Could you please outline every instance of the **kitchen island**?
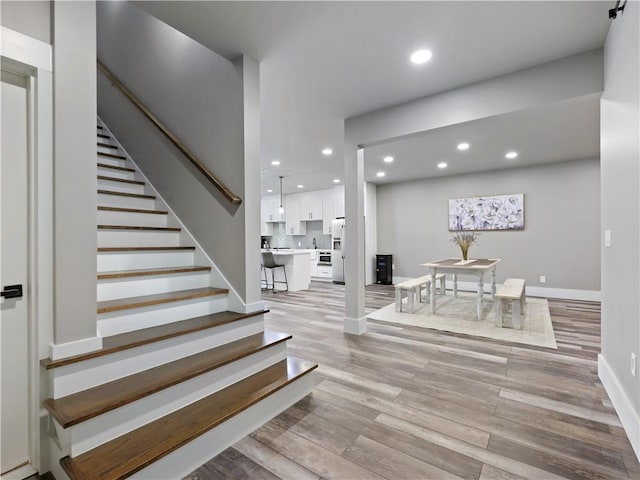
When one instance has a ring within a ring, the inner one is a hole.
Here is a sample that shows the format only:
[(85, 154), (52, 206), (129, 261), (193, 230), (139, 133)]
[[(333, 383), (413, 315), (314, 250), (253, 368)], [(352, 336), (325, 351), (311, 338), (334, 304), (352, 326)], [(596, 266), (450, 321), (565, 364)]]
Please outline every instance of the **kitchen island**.
[[(273, 252), (276, 263), (285, 265), (289, 291), (293, 292), (308, 289), (310, 285), (310, 260), (308, 251), (292, 250), (279, 250), (275, 249), (267, 250), (262, 249), (261, 252)], [(281, 268), (274, 268), (273, 273), (276, 281), (284, 281), (284, 276)], [(271, 285), (271, 273), (267, 268), (267, 279)], [(276, 284), (276, 290), (285, 288), (285, 284)], [(264, 273), (262, 273), (261, 281), (264, 281)]]

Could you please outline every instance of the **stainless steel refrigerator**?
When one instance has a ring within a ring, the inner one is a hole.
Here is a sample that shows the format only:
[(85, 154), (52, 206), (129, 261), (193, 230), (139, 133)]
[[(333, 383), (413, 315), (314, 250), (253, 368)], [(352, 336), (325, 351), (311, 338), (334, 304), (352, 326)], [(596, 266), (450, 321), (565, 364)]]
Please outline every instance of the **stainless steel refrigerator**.
[(331, 257), (332, 267), (332, 274), (333, 283), (344, 284), (344, 280), (345, 276), (344, 272), (345, 252), (344, 248), (345, 234), (345, 222), (344, 218), (340, 218), (332, 220), (332, 253)]

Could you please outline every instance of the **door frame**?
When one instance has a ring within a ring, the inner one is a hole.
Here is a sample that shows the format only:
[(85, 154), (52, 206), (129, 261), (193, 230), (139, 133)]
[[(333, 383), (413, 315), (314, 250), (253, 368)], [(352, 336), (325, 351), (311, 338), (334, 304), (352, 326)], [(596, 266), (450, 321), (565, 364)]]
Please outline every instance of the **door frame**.
[(26, 284), (28, 311), (29, 431), (29, 461), (34, 468), (41, 472), (49, 470), (46, 438), (48, 416), (40, 404), (47, 392), (41, 390), (41, 385), (47, 385), (46, 378), (41, 378), (40, 359), (49, 357), (49, 345), (53, 340), (53, 95), (52, 46), (46, 43), (2, 26), (0, 34), (0, 59), (3, 69), (15, 74), (27, 77), (28, 115), (28, 210), (29, 214), (27, 247), (28, 267)]

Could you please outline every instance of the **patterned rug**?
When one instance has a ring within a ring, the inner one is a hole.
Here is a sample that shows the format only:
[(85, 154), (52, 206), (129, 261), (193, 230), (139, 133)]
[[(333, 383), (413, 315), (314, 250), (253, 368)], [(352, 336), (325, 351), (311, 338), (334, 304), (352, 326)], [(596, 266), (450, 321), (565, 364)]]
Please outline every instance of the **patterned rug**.
[[(437, 309), (435, 314), (431, 313), (430, 303), (419, 303), (413, 314), (402, 312), (395, 312), (395, 302), (367, 315), (368, 319), (392, 323), (419, 327), (483, 337), (499, 340), (557, 349), (547, 300), (538, 298), (527, 298), (522, 321), (522, 330), (496, 327), (495, 322), (494, 304), (486, 297), (483, 305), (482, 320), (478, 321), (476, 317), (476, 307), (475, 294), (460, 292), (457, 299), (450, 295), (437, 297)], [(510, 313), (505, 320), (505, 325), (510, 326)]]

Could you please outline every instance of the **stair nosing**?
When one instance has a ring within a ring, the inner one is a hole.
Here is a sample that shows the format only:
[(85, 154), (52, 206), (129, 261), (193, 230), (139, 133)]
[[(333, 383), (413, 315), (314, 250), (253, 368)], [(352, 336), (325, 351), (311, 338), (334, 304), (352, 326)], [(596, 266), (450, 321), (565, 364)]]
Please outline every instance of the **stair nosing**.
[(122, 155), (113, 154), (105, 152), (97, 152), (97, 155), (106, 157), (118, 159), (123, 160), (127, 160), (127, 157)]
[[(281, 376), (255, 391), (253, 395), (240, 405), (231, 405), (225, 410), (219, 411), (203, 424), (197, 425), (195, 429), (174, 439), (173, 443), (164, 445), (155, 452), (145, 458), (138, 454), (132, 458), (136, 459), (128, 469), (113, 473), (107, 478), (111, 480), (123, 479), (140, 471), (151, 464), (177, 450), (184, 445), (250, 408), (311, 373), (317, 368), (317, 364), (305, 361), (289, 355), (287, 359), (266, 368), (255, 374), (212, 394), (206, 396), (159, 419), (142, 426), (78, 456), (78, 458), (92, 454), (99, 454), (100, 458), (104, 458), (105, 450), (112, 452), (122, 449), (131, 449), (131, 445), (138, 445), (142, 443), (128, 441), (129, 445), (121, 446), (117, 444), (139, 436), (150, 437), (149, 431), (163, 424), (171, 424), (174, 419), (186, 416), (187, 411), (193, 416), (193, 410), (197, 411), (220, 399), (224, 400), (227, 395), (237, 393), (242, 394), (251, 380), (263, 376), (268, 378), (260, 380), (265, 382), (269, 380), (268, 376), (274, 374), (280, 368), (285, 368), (286, 378)], [(86, 472), (81, 471), (68, 455), (59, 461), (72, 480), (86, 478)], [(100, 478), (106, 478), (101, 474)]]
[(100, 211), (108, 211), (126, 213), (132, 213), (151, 214), (164, 215), (168, 215), (168, 211), (158, 210), (137, 209), (121, 207), (99, 206), (96, 208)]
[(97, 133), (97, 135), (98, 137), (107, 139), (111, 138), (110, 136), (105, 134), (99, 133)]
[(135, 172), (135, 169), (128, 167), (123, 167), (106, 164), (98, 163), (97, 166), (99, 168), (105, 168), (117, 170), (132, 172)]
[(99, 180), (110, 181), (124, 183), (139, 185), (145, 185), (145, 181), (135, 180), (125, 179), (114, 177), (110, 177), (102, 175), (98, 175), (97, 178)]
[(123, 192), (112, 191), (108, 190), (98, 189), (97, 192), (99, 194), (113, 195), (122, 196), (132, 197), (135, 198), (156, 199), (156, 197), (152, 195), (138, 194)]
[(103, 272), (97, 273), (97, 279), (100, 280), (122, 278), (128, 278), (142, 276), (146, 276), (167, 275), (183, 273), (192, 273), (206, 271), (211, 271), (211, 266), (184, 266), (182, 267), (164, 267), (152, 269), (127, 270), (123, 271)]
[(126, 230), (149, 231), (177, 232), (181, 231), (181, 227), (166, 227), (144, 226), (115, 225), (97, 225), (98, 230)]
[(228, 289), (207, 287), (201, 288), (193, 289), (134, 297), (130, 297), (114, 300), (110, 300), (98, 302), (97, 313), (101, 314), (146, 307), (187, 300), (210, 297), (228, 294)]
[(156, 246), (150, 247), (130, 246), (125, 247), (98, 247), (97, 251), (102, 253), (113, 252), (140, 251), (162, 251), (195, 250), (195, 246)]
[(97, 146), (100, 147), (102, 147), (116, 149), (120, 148), (116, 145), (113, 145), (101, 142), (97, 142)]
[[(176, 323), (181, 323), (185, 324), (192, 323), (205, 318), (209, 318), (223, 314), (235, 314), (237, 315), (215, 324), (204, 324), (168, 333), (163, 333), (144, 339), (135, 340), (120, 344), (108, 345), (99, 350), (56, 360), (52, 360), (48, 358), (40, 360), (41, 366), (49, 370), (100, 357), (154, 343), (208, 329), (213, 328), (249, 318), (266, 313), (269, 310), (261, 310), (248, 313), (233, 312), (225, 311), (184, 320)], [(103, 338), (103, 342), (120, 338), (125, 338), (139, 332), (126, 332), (125, 333)], [(143, 330), (160, 330), (168, 325), (159, 325), (161, 326), (150, 327)]]
[[(185, 357), (116, 379), (100, 385), (56, 399), (49, 398), (43, 402), (43, 406), (47, 409), (63, 428), (68, 428), (156, 393), (203, 374), (222, 367), (236, 361), (262, 351), (291, 339), (292, 335), (274, 331), (266, 330), (263, 332), (252, 335), (190, 355)], [(130, 382), (132, 378), (137, 380), (136, 384), (141, 386), (136, 393), (130, 394), (125, 398), (103, 405), (99, 408), (95, 408), (95, 403), (92, 403), (93, 409), (88, 409), (82, 414), (72, 417), (56, 409), (56, 404), (64, 403), (65, 399), (74, 398), (81, 398), (83, 393), (92, 391), (102, 393), (103, 390), (113, 387), (116, 392), (124, 392), (122, 385), (128, 378)], [(148, 377), (168, 369), (178, 362), (184, 364), (197, 358), (213, 355), (215, 351), (222, 351), (236, 345), (254, 341), (258, 336), (262, 337), (259, 345), (247, 347), (233, 354), (201, 366), (197, 369), (190, 369), (178, 378), (173, 373), (173, 378), (163, 383), (148, 387), (151, 382), (147, 381)]]

